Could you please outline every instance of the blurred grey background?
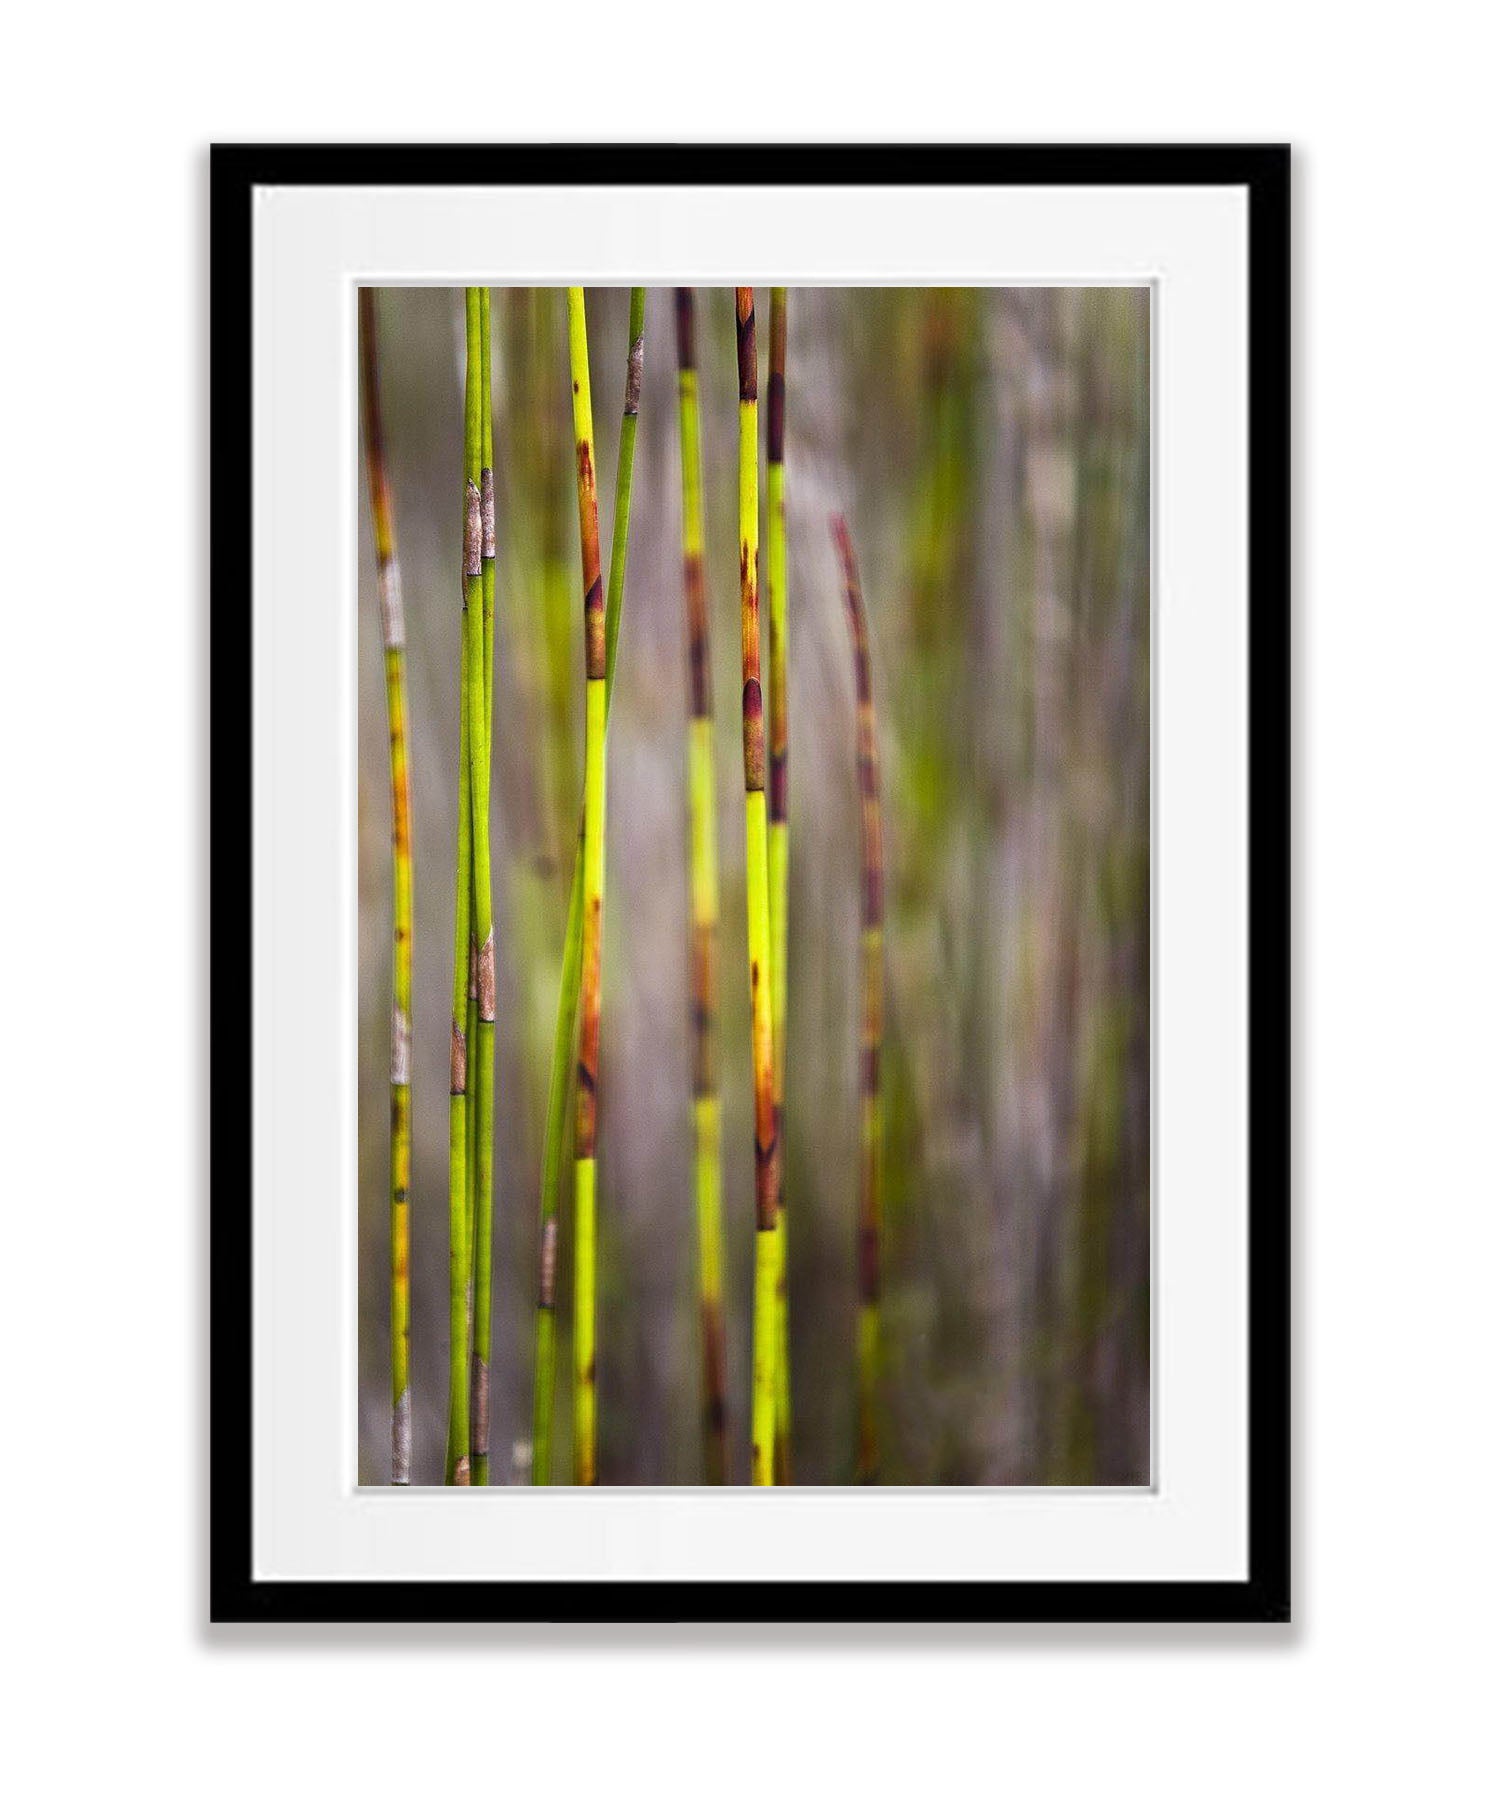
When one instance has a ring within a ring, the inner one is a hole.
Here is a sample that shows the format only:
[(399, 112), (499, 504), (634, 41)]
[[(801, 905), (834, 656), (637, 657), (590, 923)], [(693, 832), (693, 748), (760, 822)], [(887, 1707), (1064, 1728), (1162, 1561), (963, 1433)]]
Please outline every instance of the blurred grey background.
[[(795, 1478), (800, 1483), (847, 1482), (853, 1467), (858, 1016), (858, 823), (851, 654), (827, 515), (848, 513), (870, 616), (887, 859), (883, 1479), (903, 1483), (1140, 1483), (1149, 1479), (1149, 295), (1146, 289), (792, 290), (787, 379), (791, 875), (786, 1142)], [(599, 1461), (604, 1482), (694, 1483), (700, 1468), (686, 869), (686, 666), (672, 294), (651, 290), (619, 671), (611, 714), (600, 1162)], [(493, 841), (498, 969), (492, 1480), (527, 1480), (541, 1134), (582, 764), (582, 623), (563, 290), (493, 290), (498, 530)], [(447, 1061), (457, 775), (462, 433), (462, 290), (382, 289), (378, 303), (385, 432), (405, 590), (416, 897), (412, 1295), (413, 1481), (440, 1481), (447, 1381)], [(732, 1476), (747, 1479), (753, 1164), (745, 925), (736, 500), (736, 370), (732, 290), (698, 293), (708, 586), (717, 731), (721, 892), (720, 1042)], [(359, 652), (360, 1477), (388, 1479), (388, 1080), (390, 883), (387, 742), (373, 548), (361, 462)], [(627, 290), (588, 291), (603, 546), (608, 550), (626, 346)], [(559, 1369), (567, 1367), (571, 1167), (564, 1162)], [(570, 1479), (566, 1381), (557, 1397), (557, 1479)], [(764, 397), (770, 307), (757, 295)]]

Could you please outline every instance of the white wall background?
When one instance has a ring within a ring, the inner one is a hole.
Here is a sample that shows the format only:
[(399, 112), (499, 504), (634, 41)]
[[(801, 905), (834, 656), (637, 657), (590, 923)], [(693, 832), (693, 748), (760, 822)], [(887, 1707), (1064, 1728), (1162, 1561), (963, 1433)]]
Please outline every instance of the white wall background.
[[(9, 1758), (26, 1791), (411, 1792), (450, 1778), (443, 1740), (478, 1742), (474, 1787), (749, 1792), (769, 1774), (796, 1791), (1178, 1794), (1479, 1792), (1492, 1777), (1497, 1462), (1494, 1400), (1500, 888), (1500, 588), (1495, 569), (1500, 324), (1491, 71), (1477, 9), (1436, 0), (1414, 21), (1304, 0), (1230, 12), (1186, 4), (997, 9), (933, 0), (912, 16), (807, 5), (619, 7), (608, 14), (547, 10), (266, 4), (249, 13), (171, 6), (30, 11), (11, 31), (4, 105), (6, 278), (0, 290), (5, 832), (4, 1236)], [(1299, 812), (1297, 1610), (1291, 1631), (694, 1632), (408, 1633), (206, 1631), (203, 1568), (205, 1049), (206, 142), (212, 137), (888, 137), (1291, 138), (1297, 154)], [(495, 78), (465, 98), (457, 21), (482, 21)], [(777, 1754), (758, 1757), (752, 1706), (779, 1700)]]

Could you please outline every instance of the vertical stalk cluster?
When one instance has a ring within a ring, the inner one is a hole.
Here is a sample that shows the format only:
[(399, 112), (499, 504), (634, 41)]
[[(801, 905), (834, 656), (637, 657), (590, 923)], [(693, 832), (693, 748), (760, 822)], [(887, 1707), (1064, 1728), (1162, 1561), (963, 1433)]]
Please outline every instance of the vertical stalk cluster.
[(879, 1271), (881, 1134), (880, 1067), (883, 1024), (883, 871), (879, 770), (866, 616), (852, 540), (843, 517), (833, 518), (832, 529), (842, 568), (855, 675), (858, 774), (861, 803), (861, 980), (863, 1003), (860, 1068), (862, 1147), (858, 1219), (858, 1276), (857, 1413), (856, 1479), (864, 1484), (878, 1479), (876, 1405), (879, 1347)]
[(717, 824), (710, 645), (703, 558), (703, 511), (698, 380), (695, 356), (694, 305), (691, 288), (676, 290), (682, 497), (682, 551), (689, 676), (688, 808), (689, 816), (695, 1184), (701, 1342), (704, 1480), (711, 1485), (726, 1481), (726, 1366), (722, 1274), (722, 1215), (720, 1155), (720, 1108), (715, 1063), (718, 956)]
[[(557, 1191), (564, 1151), (569, 1090), (577, 1039), (584, 951), (587, 746), (586, 775), (569, 901), (550, 1074), (543, 1157), (538, 1297), (534, 1369), (532, 1483), (550, 1484), (556, 1355), (556, 1286), (558, 1255)], [(609, 587), (604, 614), (605, 662), (603, 709), (606, 730), (615, 676), (615, 655), (623, 607), (634, 455), (644, 350), (644, 287), (631, 290), (626, 382), (617, 470)], [(579, 401), (577, 363), (581, 349), (583, 394), (588, 392), (587, 332), (582, 290), (568, 290), (570, 360), (574, 367), (575, 437)], [(591, 404), (584, 398), (589, 414), (589, 471), (593, 483)], [(594, 556), (597, 580), (597, 496), (594, 492)], [(579, 456), (580, 526), (583, 518), (582, 460)], [(575, 293), (578, 330), (574, 337)]]
[(753, 288), (736, 288), (736, 323), (739, 387), (739, 556), (741, 609), (743, 749), (746, 799), (746, 894), (754, 1091), (756, 1234), (753, 1321), (751, 1479), (754, 1485), (773, 1484), (775, 1423), (778, 1147), (776, 1126), (767, 824), (765, 723), (760, 678), (760, 635), (758, 589), (758, 379)]
[[(784, 1168), (789, 912), (787, 545), (785, 523), (786, 289), (772, 289), (766, 473), (769, 694), (762, 701), (759, 596), (758, 368), (753, 288), (735, 289), (739, 405), (738, 496), (747, 931), (754, 1107), (756, 1241), (753, 1314), (751, 1483), (790, 1480), (790, 1385)], [(532, 1479), (550, 1481), (558, 1266), (558, 1200), (571, 1079), (574, 1189), (573, 1472), (579, 1485), (597, 1481), (598, 1135), (606, 857), (607, 731), (623, 602), (643, 353), (644, 289), (633, 290), (607, 596), (601, 561), (585, 291), (567, 293), (584, 633), (585, 772), (554, 1040), (544, 1152)], [(494, 1072), (496, 991), (489, 813), (492, 756), (496, 534), (489, 291), (470, 287), (465, 296), (466, 341), (458, 815), (455, 880), (449, 1119), (450, 1357), (445, 1479), (456, 1486), (487, 1483), (493, 1239)], [(676, 290), (682, 495), (682, 560), (689, 680), (688, 772), (695, 1159), (705, 1480), (727, 1479), (720, 1114), (716, 1066), (719, 896), (709, 621), (705, 585), (701, 431), (692, 290)], [(408, 1358), (411, 1140), (412, 858), (400, 580), (381, 426), (374, 294), (359, 296), (365, 436), (376, 544), (390, 727), (394, 909), (391, 1146), (392, 1481), (409, 1482), (412, 1414)], [(857, 1479), (878, 1480), (884, 881), (879, 769), (867, 620), (848, 526), (833, 518), (854, 662), (861, 827), (861, 1155), (858, 1210)]]
[(404, 618), (393, 509), (385, 455), (379, 384), (379, 360), (374, 289), (359, 290), (359, 321), (366, 458), (375, 541), (389, 731), (393, 908), (393, 963), (390, 1080), (390, 1302), (392, 1418), (391, 1441), (392, 1484), (405, 1486), (410, 1480), (412, 1416), (409, 1364), (410, 1314), (410, 1228), (413, 879), (410, 788), (406, 724)]
[(774, 1471), (777, 1484), (791, 1480), (790, 1421), (791, 1405), (785, 1190), (785, 1092), (789, 876), (787, 640), (787, 567), (785, 521), (785, 375), (787, 316), (786, 288), (771, 288), (767, 437), (767, 585), (769, 620), (769, 666), (768, 719), (770, 741), (768, 855), (772, 971), (772, 1025), (774, 1049), (774, 1096), (778, 1154)]

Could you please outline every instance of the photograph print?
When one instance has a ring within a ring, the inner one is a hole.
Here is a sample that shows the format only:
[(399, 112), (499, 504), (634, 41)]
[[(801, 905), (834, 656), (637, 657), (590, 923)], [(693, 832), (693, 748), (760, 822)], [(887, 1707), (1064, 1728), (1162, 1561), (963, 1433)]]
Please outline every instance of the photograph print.
[(358, 1480), (364, 1486), (1144, 1486), (1152, 1481), (1151, 285), (1125, 286), (631, 288), (360, 286), (350, 430), (358, 492)]

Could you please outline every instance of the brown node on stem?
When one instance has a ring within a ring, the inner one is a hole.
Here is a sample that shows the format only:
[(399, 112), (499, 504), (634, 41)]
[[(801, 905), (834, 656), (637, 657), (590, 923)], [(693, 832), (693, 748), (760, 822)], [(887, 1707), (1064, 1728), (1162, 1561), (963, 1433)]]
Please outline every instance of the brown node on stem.
[(689, 288), (680, 287), (675, 290), (675, 309), (678, 364), (683, 371), (693, 369), (695, 365), (693, 290)]
[(605, 672), (604, 621), (595, 478), (591, 448), (587, 439), (581, 439), (576, 446), (579, 495), (581, 554), (585, 607), (587, 673), (590, 679), (602, 679)]
[(393, 554), (380, 560), (377, 569), (377, 585), (384, 647), (388, 650), (404, 647), (404, 614), (399, 563)]
[(597, 1124), (597, 1070), (600, 1028), (599, 949), (602, 920), (598, 895), (592, 897), (585, 915), (582, 965), (584, 973), (580, 994), (580, 1025), (577, 1073), (578, 1085), (575, 1137), (575, 1154), (578, 1159), (590, 1159), (595, 1155)]
[[(777, 1218), (780, 1182), (777, 1114), (772, 1093), (773, 1073), (769, 1066), (756, 1071), (755, 1092), (757, 1129), (755, 1147), (756, 1169), (756, 1203), (757, 1231), (774, 1230)], [(761, 1134), (762, 1120), (768, 1135), (764, 1141)], [(752, 977), (757, 972), (752, 964)]]
[(754, 299), (754, 288), (736, 288), (736, 329), (740, 401), (745, 402), (756, 400), (758, 391)]
[(747, 790), (752, 792), (764, 789), (766, 769), (763, 703), (759, 679), (753, 676), (745, 682), (743, 692), (743, 723), (745, 782)]
[(765, 458), (768, 463), (785, 463), (787, 459), (787, 379), (776, 365), (774, 346), (771, 355), (771, 384), (765, 395)]
[(395, 1403), (392, 1415), (392, 1485), (410, 1485), (411, 1423), (411, 1393), (408, 1385)]
[(482, 551), (481, 500), (479, 487), (469, 480), (466, 484), (466, 502), (464, 540), (464, 573), (466, 578), (476, 578), (480, 576)]
[(861, 708), (859, 736), (860, 743), (857, 753), (857, 774), (862, 797), (867, 802), (876, 797), (877, 783), (875, 762), (869, 743), (871, 732), (868, 701)]
[(552, 1309), (555, 1303), (558, 1228), (555, 1216), (549, 1216), (543, 1226), (540, 1265), (539, 1305), (545, 1309)]
[(493, 927), (479, 948), (477, 959), (477, 998), (479, 1019), (483, 1022), (492, 1024), (495, 1018), (496, 990)]
[(879, 862), (871, 858), (864, 871), (863, 892), (864, 924), (869, 927), (880, 926), (883, 918), (883, 873)]
[(702, 554), (695, 551), (684, 555), (684, 582), (688, 623), (691, 716), (706, 718), (711, 712), (708, 659), (707, 616)]
[(481, 1454), (486, 1451), (489, 1437), (489, 1367), (487, 1361), (476, 1351), (471, 1354), (471, 1418), (470, 1441), (471, 1452)]
[(756, 571), (747, 541), (742, 537), (740, 543), (739, 566), (741, 609), (742, 672), (746, 681), (760, 676), (759, 596)]
[(770, 358), (771, 368), (768, 390), (767, 451), (768, 461), (778, 464), (784, 460), (785, 369), (787, 320), (785, 298), (779, 298), (773, 290), (770, 318)]
[[(394, 783), (392, 793), (392, 849), (394, 859), (401, 860), (408, 858), (411, 851), (410, 807), (408, 784), (404, 781)], [(399, 927), (395, 934), (398, 941), (405, 935)]]
[(710, 1096), (714, 1090), (713, 1047), (712, 1037), (715, 1008), (715, 926), (707, 921), (693, 926), (693, 988), (694, 1094), (698, 1097)]
[(483, 468), (481, 475), (482, 557), (492, 561), (496, 555), (496, 526), (494, 476), (492, 468)]
[(626, 416), (638, 415), (643, 368), (643, 335), (636, 335), (631, 344), (628, 357), (624, 412)]
[(705, 1477), (710, 1484), (719, 1485), (726, 1480), (725, 1432), (727, 1423), (725, 1330), (722, 1305), (717, 1301), (704, 1301), (701, 1307), (704, 1397)]
[(581, 1056), (577, 1065), (578, 1092), (575, 1131), (575, 1159), (587, 1160), (595, 1157), (597, 1136), (597, 1101), (594, 1073)]
[(768, 801), (769, 817), (772, 823), (783, 823), (787, 821), (787, 752), (784, 744), (779, 748), (773, 747), (770, 758)]
[(605, 680), (607, 664), (606, 618), (601, 580), (597, 575), (585, 596), (585, 632), (586, 676), (588, 680)]
[(393, 1087), (408, 1087), (411, 1080), (411, 1034), (409, 1020), (404, 1010), (399, 1006), (393, 1006), (392, 1024), (391, 1082)]

